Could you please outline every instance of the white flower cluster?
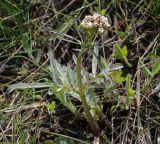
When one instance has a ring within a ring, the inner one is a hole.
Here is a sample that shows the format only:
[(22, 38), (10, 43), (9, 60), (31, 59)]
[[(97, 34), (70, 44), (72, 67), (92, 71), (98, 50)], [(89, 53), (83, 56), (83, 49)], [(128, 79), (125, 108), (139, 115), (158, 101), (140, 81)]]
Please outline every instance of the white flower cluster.
[(93, 16), (89, 15), (85, 16), (85, 17), (81, 23), (81, 26), (85, 29), (89, 29), (96, 28), (98, 29), (98, 33), (102, 34), (109, 26), (110, 28), (110, 25), (107, 18), (99, 14), (94, 14)]

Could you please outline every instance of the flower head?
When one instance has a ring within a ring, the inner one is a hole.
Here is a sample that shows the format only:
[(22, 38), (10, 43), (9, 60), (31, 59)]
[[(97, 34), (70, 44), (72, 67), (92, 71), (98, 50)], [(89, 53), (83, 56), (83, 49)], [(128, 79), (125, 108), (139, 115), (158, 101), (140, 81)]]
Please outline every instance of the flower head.
[(108, 21), (107, 17), (105, 17), (99, 14), (94, 14), (93, 16), (89, 15), (85, 16), (85, 17), (81, 23), (81, 26), (85, 29), (90, 29), (95, 28), (97, 29), (99, 34), (102, 34), (109, 26), (110, 28), (110, 25)]

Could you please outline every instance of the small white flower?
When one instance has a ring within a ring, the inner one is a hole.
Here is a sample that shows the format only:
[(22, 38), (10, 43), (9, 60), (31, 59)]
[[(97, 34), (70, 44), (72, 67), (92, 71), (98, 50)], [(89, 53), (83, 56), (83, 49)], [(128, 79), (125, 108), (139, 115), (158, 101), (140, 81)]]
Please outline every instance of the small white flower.
[(96, 21), (94, 21), (93, 25), (96, 27), (100, 26), (98, 25), (100, 24)]
[(98, 33), (102, 34), (104, 31), (105, 30), (101, 27), (98, 28)]
[(90, 29), (91, 28), (93, 27), (93, 23), (92, 22), (88, 22), (87, 25)]

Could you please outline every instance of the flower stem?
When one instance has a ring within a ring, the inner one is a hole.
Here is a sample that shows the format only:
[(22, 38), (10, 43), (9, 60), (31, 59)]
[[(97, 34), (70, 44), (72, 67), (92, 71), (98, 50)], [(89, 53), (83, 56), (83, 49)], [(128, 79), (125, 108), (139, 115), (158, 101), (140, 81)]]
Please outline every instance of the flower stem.
[(77, 73), (76, 71), (77, 75), (77, 81), (79, 89), (80, 97), (82, 104), (82, 105), (84, 109), (84, 111), (86, 115), (87, 121), (88, 121), (91, 128), (92, 132), (93, 135), (98, 137), (99, 135), (99, 130), (98, 126), (96, 122), (93, 118), (90, 111), (89, 104), (88, 106), (84, 91), (83, 90), (82, 82), (81, 73), (81, 62), (82, 56), (85, 51), (85, 49), (81, 49), (81, 51), (79, 53), (77, 60)]

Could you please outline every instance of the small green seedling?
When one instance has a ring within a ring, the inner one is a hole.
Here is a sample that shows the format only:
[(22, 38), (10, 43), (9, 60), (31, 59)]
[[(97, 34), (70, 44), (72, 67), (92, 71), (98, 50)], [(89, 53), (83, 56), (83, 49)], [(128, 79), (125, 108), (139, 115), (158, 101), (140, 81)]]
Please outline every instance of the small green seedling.
[(128, 62), (127, 55), (128, 53), (127, 48), (125, 45), (122, 49), (117, 43), (115, 46), (116, 51), (115, 52), (112, 56), (118, 59), (120, 59), (124, 61), (128, 66), (128, 67), (132, 67), (132, 65)]

